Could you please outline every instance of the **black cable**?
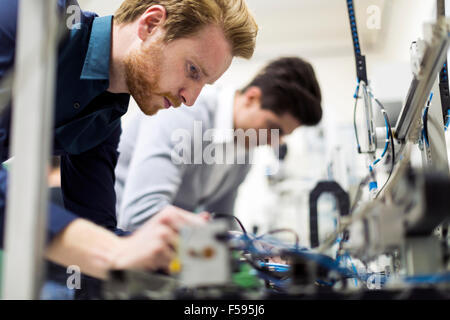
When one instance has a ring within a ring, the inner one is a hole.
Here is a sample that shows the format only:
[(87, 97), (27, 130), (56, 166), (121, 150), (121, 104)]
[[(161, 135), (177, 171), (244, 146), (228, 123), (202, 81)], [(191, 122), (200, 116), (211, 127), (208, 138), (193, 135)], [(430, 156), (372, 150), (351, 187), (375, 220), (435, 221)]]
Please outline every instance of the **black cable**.
[(247, 236), (247, 232), (241, 221), (235, 216), (234, 215), (224, 214), (214, 213), (211, 215), (215, 218), (223, 218), (234, 219), (239, 225), (245, 235)]
[(350, 209), (350, 214), (352, 214), (362, 194), (362, 188), (368, 183), (371, 176), (371, 174), (369, 174), (361, 181), (359, 185), (352, 205)]
[(424, 111), (423, 118), (423, 131), (425, 142), (427, 144), (427, 148), (429, 146), (428, 131), (428, 124), (427, 126), (428, 118), (428, 106), (427, 106)]
[(388, 130), (389, 134), (391, 149), (391, 158), (392, 162), (391, 169), (390, 171), (387, 179), (383, 186), (376, 195), (375, 197), (376, 199), (385, 187), (390, 179), (394, 170), (395, 164), (395, 149), (392, 130), (386, 110), (379, 100), (378, 99), (374, 97), (375, 101), (382, 111), (384, 117), (388, 126)]
[(442, 238), (443, 242), (442, 243), (444, 255), (444, 262), (445, 266), (447, 264), (450, 257), (449, 253), (448, 240), (448, 224), (446, 223), (444, 223), (442, 227)]
[(422, 121), (423, 121), (423, 134), (427, 147), (429, 146), (428, 129), (428, 124), (427, 126), (428, 118), (428, 112), (431, 101), (433, 97), (433, 92), (431, 92), (427, 102), (426, 106), (424, 110)]
[[(373, 97), (375, 101), (380, 108), (386, 123), (388, 127), (388, 131), (392, 153), (391, 157), (392, 161), (392, 166), (388, 178), (383, 186), (377, 194), (375, 198), (377, 198), (386, 185), (390, 178), (392, 174), (395, 164), (395, 151), (392, 130), (387, 113), (384, 107), (381, 103), (377, 98)], [(362, 194), (362, 188), (368, 183), (370, 178), (374, 179), (374, 174), (372, 170), (365, 178), (363, 178), (359, 185), (355, 196), (354, 201), (351, 207), (350, 212), (351, 213), (353, 212)], [(357, 91), (355, 95), (354, 122), (355, 135), (357, 140), (358, 146), (358, 152), (361, 153), (360, 150), (358, 137), (356, 123), (356, 109), (357, 101), (359, 94), (359, 85)]]

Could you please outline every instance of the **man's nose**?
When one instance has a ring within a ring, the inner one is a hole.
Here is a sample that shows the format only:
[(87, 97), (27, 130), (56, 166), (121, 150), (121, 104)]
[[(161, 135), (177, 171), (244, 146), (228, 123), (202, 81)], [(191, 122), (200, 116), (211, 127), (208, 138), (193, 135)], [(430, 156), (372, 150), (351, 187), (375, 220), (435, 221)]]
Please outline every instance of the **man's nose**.
[(183, 103), (188, 106), (193, 106), (199, 95), (204, 86), (203, 84), (201, 85), (192, 86), (188, 89), (182, 89), (180, 93), (181, 98)]

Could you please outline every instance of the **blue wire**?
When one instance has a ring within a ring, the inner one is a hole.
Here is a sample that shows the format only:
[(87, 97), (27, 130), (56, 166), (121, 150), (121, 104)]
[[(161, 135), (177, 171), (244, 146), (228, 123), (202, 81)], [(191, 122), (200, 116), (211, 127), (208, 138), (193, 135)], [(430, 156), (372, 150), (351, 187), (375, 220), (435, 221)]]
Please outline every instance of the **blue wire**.
[[(314, 253), (305, 248), (299, 249), (281, 244), (281, 246), (291, 253), (296, 254), (304, 258), (315, 262), (329, 270), (335, 271), (342, 275), (345, 278), (355, 278), (355, 285), (357, 285), (357, 279), (363, 282), (368, 280), (373, 274), (381, 277), (380, 283), (383, 284), (387, 281), (387, 277), (380, 274), (372, 273), (358, 273), (356, 268), (347, 252), (347, 256), (353, 268), (341, 267), (340, 263), (341, 256), (338, 256), (335, 260), (325, 255)], [(258, 271), (258, 276), (263, 279), (271, 282), (280, 287), (282, 287), (289, 283), (288, 279), (284, 280), (280, 280)], [(269, 255), (273, 253), (256, 249), (252, 243), (255, 239), (251, 239), (247, 236), (242, 236), (249, 246), (249, 248), (246, 248), (248, 252), (263, 255)], [(277, 272), (285, 272), (290, 270), (290, 266), (280, 265), (282, 264), (260, 263), (261, 266), (273, 267)], [(321, 284), (330, 286), (334, 285), (334, 282), (329, 283), (318, 278), (316, 281)]]
[[(354, 264), (353, 263), (351, 258), (348, 252), (346, 254), (347, 259), (348, 258), (353, 270), (355, 274), (358, 274), (358, 272)], [(356, 276), (354, 279), (355, 283), (355, 287), (357, 287), (358, 284)]]
[(424, 283), (428, 283), (432, 284), (437, 283), (443, 283), (450, 282), (450, 272), (449, 272), (442, 274), (437, 274), (425, 275), (406, 277), (404, 280), (405, 282), (415, 284)]
[(274, 277), (272, 277), (262, 272), (258, 271), (257, 274), (261, 279), (271, 282), (274, 284), (278, 287), (282, 288), (286, 286), (289, 282), (288, 279), (284, 280), (277, 279)]
[(290, 266), (289, 265), (277, 264), (271, 263), (259, 262), (260, 266), (262, 267), (266, 267), (273, 268), (274, 271), (279, 272), (286, 272), (290, 270)]

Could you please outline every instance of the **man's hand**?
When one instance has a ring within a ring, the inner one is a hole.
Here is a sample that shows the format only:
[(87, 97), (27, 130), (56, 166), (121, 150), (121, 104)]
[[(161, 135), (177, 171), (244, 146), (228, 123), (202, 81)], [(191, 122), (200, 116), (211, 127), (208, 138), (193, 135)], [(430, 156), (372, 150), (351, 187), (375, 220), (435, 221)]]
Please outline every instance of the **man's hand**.
[(128, 237), (119, 237), (113, 233), (85, 219), (76, 219), (65, 228), (51, 243), (47, 249), (46, 256), (49, 260), (64, 266), (77, 265), (83, 273), (106, 280), (109, 270), (127, 269), (168, 270), (169, 264), (174, 257), (180, 228), (184, 226), (204, 224), (208, 219), (209, 214), (196, 215), (175, 207), (169, 206), (163, 210)]
[(181, 228), (185, 226), (204, 224), (209, 218), (209, 214), (205, 213), (197, 215), (173, 206), (168, 206), (160, 212), (138, 229), (130, 236), (123, 239), (123, 245), (118, 249), (118, 253), (113, 266), (114, 269), (135, 269), (158, 270), (168, 271), (169, 265), (175, 256), (175, 251), (178, 241), (178, 234)]

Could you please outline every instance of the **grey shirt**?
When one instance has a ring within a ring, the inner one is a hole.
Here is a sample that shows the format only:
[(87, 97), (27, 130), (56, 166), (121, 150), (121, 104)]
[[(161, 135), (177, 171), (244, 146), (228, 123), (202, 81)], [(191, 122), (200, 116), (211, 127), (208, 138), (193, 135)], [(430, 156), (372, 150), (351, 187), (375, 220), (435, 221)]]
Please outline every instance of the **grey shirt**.
[[(233, 127), (233, 109), (235, 90), (215, 87), (209, 87), (204, 89), (194, 106), (160, 111), (157, 115), (150, 117), (140, 114), (133, 118), (123, 131), (119, 147), (120, 154), (116, 168), (116, 184), (118, 224), (120, 228), (132, 231), (166, 206), (173, 205), (189, 211), (203, 211), (232, 214), (238, 187), (244, 180), (250, 168), (248, 157), (244, 164), (237, 159), (239, 152), (249, 155), (242, 147), (236, 146), (232, 137)], [(210, 155), (217, 156), (212, 163)], [(220, 156), (223, 151), (223, 162)]]

